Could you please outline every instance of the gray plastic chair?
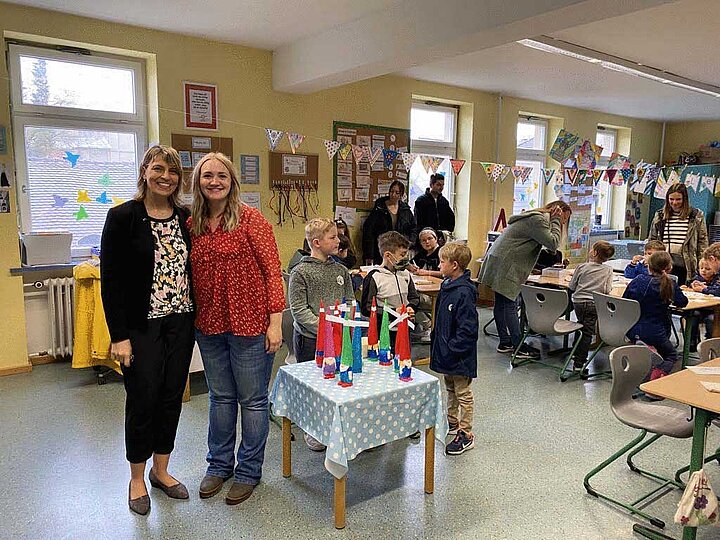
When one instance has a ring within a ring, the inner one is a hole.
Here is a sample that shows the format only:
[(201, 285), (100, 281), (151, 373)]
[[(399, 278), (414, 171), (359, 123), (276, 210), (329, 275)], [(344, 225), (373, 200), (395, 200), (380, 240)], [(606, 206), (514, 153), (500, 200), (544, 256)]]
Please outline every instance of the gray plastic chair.
[[(564, 319), (569, 306), (569, 298), (566, 290), (545, 288), (527, 285), (522, 285), (521, 294), (525, 307), (527, 326), (524, 330), (520, 344), (513, 354), (510, 364), (515, 367), (528, 363), (536, 363), (559, 370), (561, 383), (567, 380), (574, 374), (566, 375), (567, 368), (578, 345), (582, 324)], [(565, 336), (575, 333), (574, 344), (563, 365), (559, 366), (545, 363), (535, 359), (516, 361), (516, 357), (523, 343), (531, 331), (544, 336)]]
[[(683, 489), (684, 485), (680, 481), (666, 478), (640, 468), (631, 459), (663, 436), (685, 439), (692, 437), (693, 425), (688, 411), (633, 399), (633, 394), (638, 386), (645, 378), (651, 367), (651, 352), (647, 347), (638, 345), (629, 345), (616, 348), (610, 355), (610, 362), (613, 378), (610, 400), (611, 410), (618, 420), (626, 425), (640, 430), (639, 435), (632, 441), (587, 474), (584, 479), (584, 486), (588, 494), (607, 501), (647, 520), (656, 527), (665, 528), (665, 522), (644, 512), (645, 502), (650, 503), (675, 488)], [(600, 493), (590, 485), (590, 479), (626, 453), (628, 453), (626, 461), (631, 470), (660, 483), (658, 487), (631, 503), (625, 503)], [(646, 441), (642, 442), (648, 433), (654, 434)], [(657, 494), (665, 489), (665, 493)]]
[(283, 341), (288, 350), (288, 354), (285, 360), (285, 364), (292, 364), (297, 363), (294, 350), (293, 331), (293, 324), (294, 320), (290, 308), (283, 309), (281, 326), (283, 337)]
[(582, 379), (610, 374), (610, 372), (598, 372), (591, 375), (586, 372), (589, 365), (602, 348), (608, 346), (617, 347), (627, 345), (629, 342), (626, 336), (627, 332), (638, 322), (641, 313), (639, 301), (621, 298), (599, 293), (592, 293), (597, 313), (598, 323), (598, 345), (589, 357), (582, 369)]

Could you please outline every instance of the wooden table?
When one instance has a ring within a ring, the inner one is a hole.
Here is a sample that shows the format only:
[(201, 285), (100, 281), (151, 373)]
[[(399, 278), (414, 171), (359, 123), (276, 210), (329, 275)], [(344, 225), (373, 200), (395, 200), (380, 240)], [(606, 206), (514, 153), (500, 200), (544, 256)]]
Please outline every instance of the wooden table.
[[(639, 385), (642, 391), (691, 406), (694, 411), (694, 421), (693, 438), (689, 474), (701, 469), (703, 465), (706, 429), (712, 419), (720, 415), (720, 394), (707, 391), (701, 386), (700, 381), (720, 382), (720, 376), (706, 375), (699, 375), (685, 369), (665, 377)], [(636, 524), (632, 529), (645, 537), (656, 539), (670, 538), (644, 526)], [(696, 539), (696, 527), (683, 527), (683, 540)], [(720, 367), (720, 357), (700, 365), (710, 367)]]

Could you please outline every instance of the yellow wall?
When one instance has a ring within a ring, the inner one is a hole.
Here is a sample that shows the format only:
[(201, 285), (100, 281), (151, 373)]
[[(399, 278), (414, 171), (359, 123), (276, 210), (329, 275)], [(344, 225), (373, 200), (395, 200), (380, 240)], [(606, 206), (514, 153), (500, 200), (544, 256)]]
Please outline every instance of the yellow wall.
[(698, 121), (694, 122), (680, 122), (668, 123), (666, 126), (666, 135), (663, 159), (663, 163), (668, 163), (675, 162), (680, 153), (684, 152), (693, 153), (697, 151), (701, 145), (705, 145), (712, 141), (720, 140), (720, 121)]
[[(182, 103), (182, 80), (218, 84), (220, 126), (219, 135), (233, 138), (234, 160), (242, 153), (261, 155), (261, 202), (266, 206), (271, 196), (267, 187), (267, 144), (262, 127), (296, 131), (308, 136), (300, 151), (320, 154), (320, 215), (332, 214), (332, 167), (325, 155), (322, 139), (332, 137), (332, 121), (337, 120), (409, 128), (411, 96), (425, 96), (460, 104), (459, 158), (478, 161), (495, 161), (498, 97), (492, 94), (391, 76), (386, 76), (309, 95), (294, 95), (274, 92), (271, 85), (272, 56), (270, 52), (7, 4), (0, 3), (0, 29), (7, 35), (25, 34), (62, 40), (88, 48), (135, 51), (157, 70), (157, 78), (150, 77), (150, 96), (158, 99), (157, 122), (150, 125), (150, 142), (158, 133), (160, 142), (169, 143), (173, 132), (183, 132)], [(500, 162), (514, 163), (516, 123), (519, 110), (541, 113), (564, 119), (564, 127), (594, 139), (595, 126), (600, 123), (629, 127), (633, 130), (632, 155), (656, 160), (659, 146), (659, 124), (523, 100), (504, 98), (500, 134)], [(0, 357), (0, 369), (27, 364), (21, 278), (10, 278), (7, 269), (18, 265), (15, 214), (0, 217), (0, 293), (3, 299), (2, 319), (6, 322), (0, 328), (0, 339), (6, 346)], [(458, 180), (459, 232), (466, 230), (470, 246), (476, 256), (483, 254), (485, 233), (492, 224), (491, 206), (492, 188), (478, 163), (467, 163)], [(302, 241), (302, 224), (274, 227), (284, 265)], [(498, 207), (512, 208), (512, 184), (506, 182), (498, 187)], [(0, 59), (0, 76), (7, 80), (0, 87), (0, 100), (9, 103), (7, 71), (4, 54)], [(0, 124), (10, 126), (9, 107), (0, 107)], [(272, 221), (272, 212), (264, 206), (263, 212)], [(288, 149), (286, 140), (281, 148)]]

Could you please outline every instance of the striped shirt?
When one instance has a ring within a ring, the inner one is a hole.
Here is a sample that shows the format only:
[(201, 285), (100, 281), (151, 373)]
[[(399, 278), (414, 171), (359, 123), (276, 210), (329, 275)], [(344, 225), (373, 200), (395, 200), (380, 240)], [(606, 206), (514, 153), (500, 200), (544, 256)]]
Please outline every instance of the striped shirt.
[(686, 240), (688, 228), (688, 222), (687, 218), (681, 218), (675, 215), (673, 215), (670, 219), (666, 221), (663, 237), (663, 241), (667, 247), (670, 254), (682, 254), (682, 246)]

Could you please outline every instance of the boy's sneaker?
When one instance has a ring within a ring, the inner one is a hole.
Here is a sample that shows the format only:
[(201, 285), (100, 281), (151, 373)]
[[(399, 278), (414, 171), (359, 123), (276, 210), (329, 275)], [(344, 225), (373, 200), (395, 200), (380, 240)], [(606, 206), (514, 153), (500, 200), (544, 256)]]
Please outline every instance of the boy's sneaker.
[(457, 435), (457, 434), (459, 430), (459, 424), (449, 424), (449, 428), (448, 435), (454, 436)]
[(451, 455), (459, 455), (470, 449), (474, 448), (474, 436), (466, 434), (463, 430), (459, 430), (454, 438), (446, 447), (446, 454)]
[(317, 452), (321, 452), (326, 450), (326, 446), (319, 441), (313, 437), (305, 433), (304, 438), (306, 444), (310, 450)]
[(529, 348), (526, 344), (522, 344), (520, 348), (516, 355), (516, 359), (538, 359), (540, 356), (536, 349)]
[(585, 362), (583, 361), (577, 360), (573, 360), (572, 371), (575, 372), (582, 372)]
[(513, 353), (515, 349), (511, 344), (507, 345), (499, 344), (496, 349), (496, 353), (497, 352), (502, 354)]

